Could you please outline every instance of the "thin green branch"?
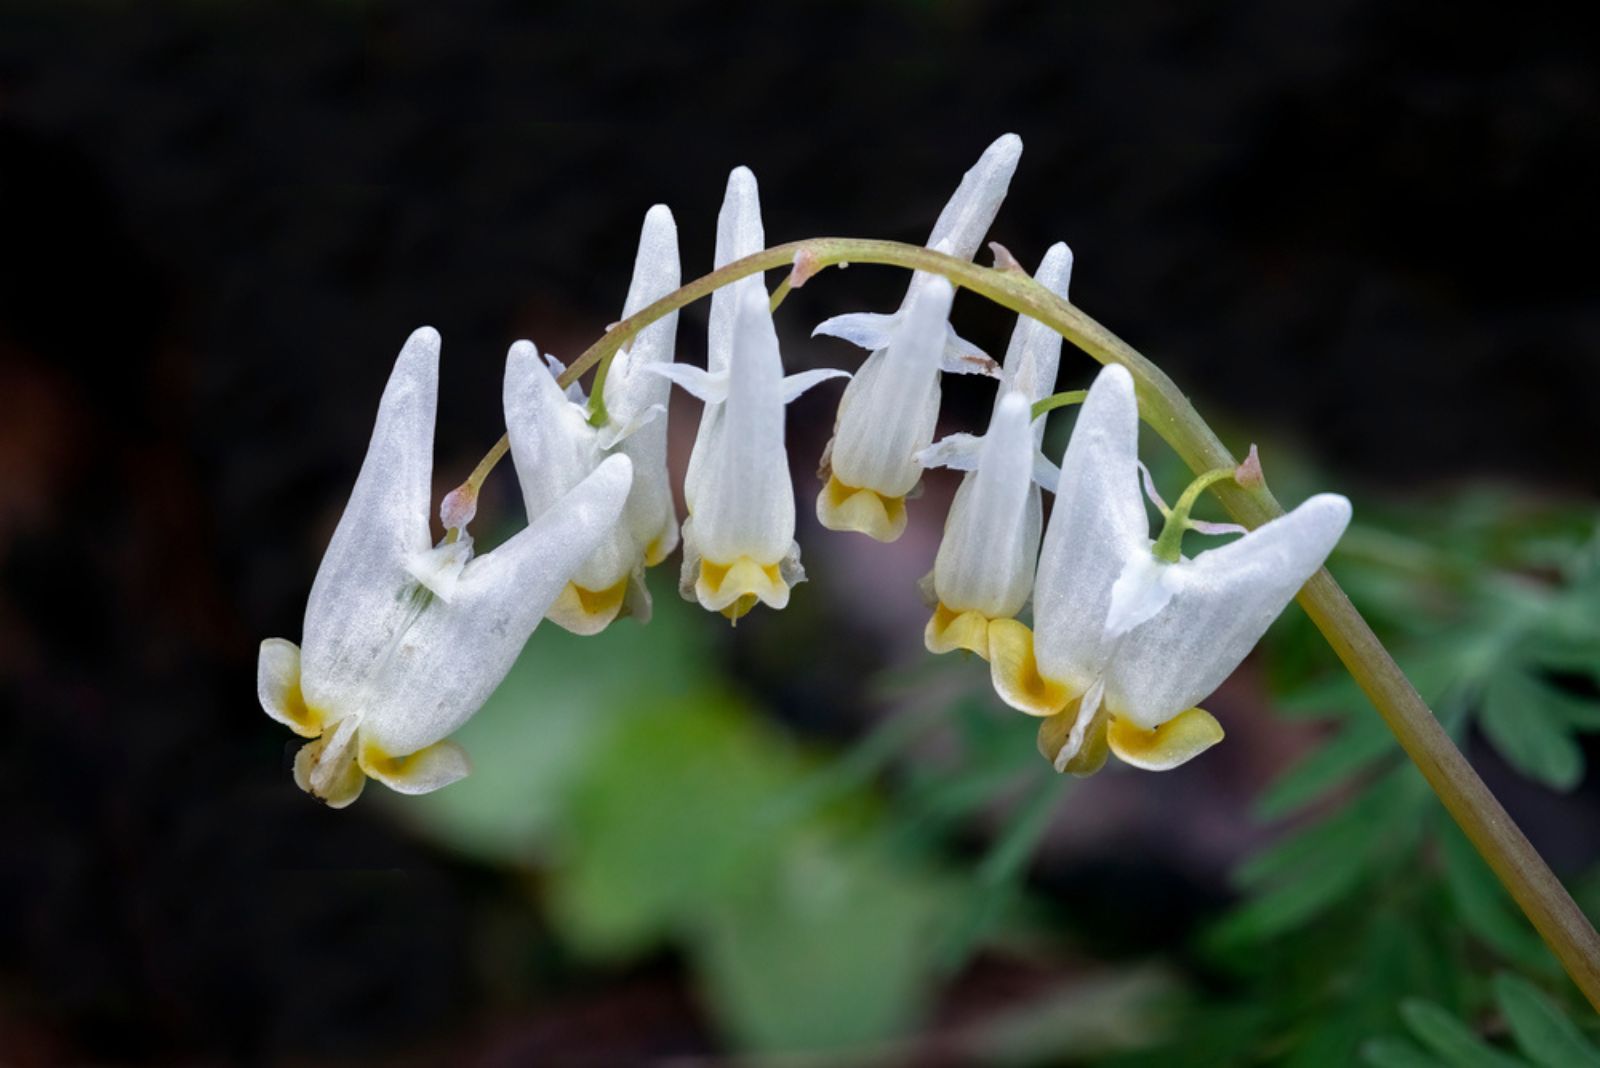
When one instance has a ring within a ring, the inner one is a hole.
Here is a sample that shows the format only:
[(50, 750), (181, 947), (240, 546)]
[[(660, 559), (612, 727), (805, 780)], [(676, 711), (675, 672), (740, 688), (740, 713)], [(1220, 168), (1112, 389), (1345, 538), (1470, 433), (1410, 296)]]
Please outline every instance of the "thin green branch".
[[(1322, 569), (1300, 591), (1299, 602), (1379, 712), (1411, 760), (1596, 1010), (1600, 1012), (1600, 936), (1544, 861), (1481, 780), (1330, 574)], [(1013, 311), (1045, 323), (1099, 362), (1126, 366), (1136, 382), (1141, 418), (1159, 433), (1196, 474), (1240, 465), (1165, 372), (1086, 314), (1022, 273), (988, 268), (921, 247), (891, 241), (839, 238), (815, 238), (776, 246), (735, 261), (676, 290), (618, 324), (575, 360), (560, 380), (563, 387), (609, 356), (646, 326), (733, 281), (804, 259), (809, 276), (824, 267), (846, 263), (875, 263), (937, 274)], [(1264, 484), (1221, 483), (1214, 489), (1233, 519), (1252, 529), (1283, 514), (1283, 508)], [(478, 484), (504, 449), (504, 439), (473, 474)]]

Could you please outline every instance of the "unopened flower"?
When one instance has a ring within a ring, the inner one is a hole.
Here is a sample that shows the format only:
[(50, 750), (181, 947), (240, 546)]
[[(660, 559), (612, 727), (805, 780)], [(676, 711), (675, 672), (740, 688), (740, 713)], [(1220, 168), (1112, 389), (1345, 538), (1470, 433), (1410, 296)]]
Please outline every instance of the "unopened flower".
[[(683, 527), (684, 555), (680, 586), (683, 596), (736, 621), (759, 602), (779, 610), (787, 605), (791, 587), (805, 579), (795, 538), (795, 506), (784, 436), (785, 406), (819, 382), (849, 374), (838, 370), (813, 370), (785, 377), (768, 296), (757, 275), (725, 287), (713, 295), (706, 370), (680, 364), (656, 366), (655, 372), (674, 381), (704, 402), (702, 419), (684, 484), (689, 516)], [(754, 176), (742, 166), (731, 173), (719, 221), (716, 259), (719, 267), (763, 248), (758, 192)]]
[[(917, 271), (899, 311), (892, 314), (854, 313), (828, 319), (813, 332), (839, 337), (871, 352), (841, 399), (834, 433), (822, 462), (825, 484), (817, 499), (817, 517), (828, 529), (858, 531), (884, 542), (897, 540), (906, 526), (905, 500), (917, 488), (922, 470), (916, 455), (932, 442), (939, 407), (941, 371), (994, 374), (996, 365), (975, 346), (959, 338), (947, 322), (952, 293), (946, 280)], [(937, 220), (927, 246), (962, 259), (971, 259), (998, 211), (1021, 153), (1021, 139), (1009, 133), (992, 144), (965, 177)]]
[[(518, 342), (510, 352), (505, 400), (511, 448), (529, 517), (541, 514), (614, 452), (629, 456), (634, 464), (634, 482), (621, 520), (577, 571), (550, 608), (547, 618), (575, 634), (595, 635), (624, 613), (648, 622), (652, 609), (644, 580), (644, 568), (659, 562), (676, 546), (678, 534), (666, 464), (666, 403), (671, 384), (650, 370), (672, 361), (677, 313), (650, 325), (614, 356), (602, 389), (607, 420), (599, 427), (591, 425), (586, 396), (576, 384), (564, 391), (555, 383), (562, 364), (547, 356), (542, 364), (531, 342)], [(646, 216), (624, 318), (677, 287), (679, 276), (676, 230), (670, 212), (658, 204)]]
[(529, 635), (574, 572), (618, 520), (631, 480), (631, 461), (613, 457), (502, 546), (476, 559), (465, 533), (431, 548), (429, 513), (439, 337), (428, 327), (413, 333), (401, 352), (384, 392), (366, 459), (314, 580), (304, 619), (302, 648), (282, 638), (263, 641), (258, 662), (258, 694), (266, 714), (311, 741), (300, 749), (293, 767), (298, 786), (336, 808), (353, 802), (370, 776), (403, 793), (427, 793), (462, 778), (470, 770), (464, 752), (446, 738), (476, 712), (508, 671)]
[(1084, 404), (1063, 463), (1034, 593), (1034, 631), (1015, 621), (998, 621), (989, 627), (991, 674), (999, 695), (1016, 709), (1041, 717), (1040, 748), (1058, 769), (1086, 775), (1101, 767), (1109, 751), (1136, 767), (1162, 771), (1180, 765), (1223, 738), (1219, 723), (1196, 705), (1231, 673), (1333, 548), (1349, 521), (1350, 503), (1340, 495), (1322, 494), (1225, 546), (1169, 562), (1157, 557), (1139, 484), (1137, 408), (1133, 380), (1125, 369), (1111, 365), (1099, 375)]
[[(953, 434), (918, 454), (923, 467), (944, 466), (967, 471), (950, 507), (934, 569), (924, 584), (935, 612), (925, 628), (925, 645), (935, 654), (964, 648), (987, 658), (989, 625), (995, 620), (1010, 619), (1022, 610), (1031, 594), (1042, 529), (1042, 485), (1054, 489), (1057, 472), (1041, 452), (1045, 420), (1031, 418), (1032, 406), (1051, 394), (1056, 379), (1062, 338), (1052, 328), (1030, 317), (1020, 316), (1011, 338), (988, 431), (984, 436)], [(1073, 257), (1066, 245), (1058, 243), (1048, 251), (1035, 278), (1061, 297), (1066, 297)]]

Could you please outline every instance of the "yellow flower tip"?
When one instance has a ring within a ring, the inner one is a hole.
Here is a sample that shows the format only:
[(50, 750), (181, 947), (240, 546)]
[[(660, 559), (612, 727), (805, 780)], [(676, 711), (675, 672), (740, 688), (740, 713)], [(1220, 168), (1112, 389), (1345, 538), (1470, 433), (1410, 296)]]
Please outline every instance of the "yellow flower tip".
[(987, 660), (989, 653), (989, 628), (992, 620), (978, 611), (955, 611), (941, 601), (936, 604), (935, 611), (925, 627), (925, 645), (930, 652), (940, 654), (962, 649), (972, 652)]
[(1064, 762), (1060, 760), (1063, 747), (1068, 744), (1081, 709), (1081, 700), (1072, 702), (1066, 710), (1045, 719), (1040, 723), (1037, 739), (1038, 750), (1059, 772), (1072, 774), (1078, 777), (1089, 777), (1104, 767), (1109, 752), (1106, 716), (1099, 715), (1089, 724), (1083, 740), (1077, 752)]
[(747, 594), (740, 597), (731, 604), (721, 609), (721, 614), (730, 621), (733, 625), (737, 625), (738, 620), (749, 613), (759, 601), (755, 594)]
[(1048, 717), (1063, 711), (1075, 697), (1065, 684), (1044, 677), (1039, 673), (1034, 655), (1032, 631), (1025, 625), (1013, 619), (991, 620), (988, 626), (988, 656), (993, 684), (997, 693), (1007, 704), (1029, 715)]
[(300, 748), (294, 761), (293, 776), (300, 789), (333, 809), (341, 809), (353, 803), (361, 794), (367, 778), (352, 753), (353, 729), (341, 729), (345, 724), (334, 724), (333, 728)]
[(776, 609), (786, 608), (790, 592), (788, 584), (782, 579), (779, 563), (761, 564), (747, 556), (741, 556), (728, 565), (702, 558), (695, 586), (696, 596), (705, 609), (725, 613), (731, 608), (737, 610), (727, 618), (735, 620), (749, 611), (757, 601)]
[(817, 498), (817, 514), (819, 522), (829, 530), (859, 532), (885, 543), (896, 541), (903, 533), (907, 522), (905, 497), (888, 497), (870, 489), (847, 486), (830, 473), (827, 483)]
[(658, 536), (650, 541), (645, 550), (644, 559), (647, 567), (653, 567), (663, 562), (670, 553), (671, 547), (667, 545), (664, 537)]
[(546, 618), (572, 633), (587, 636), (599, 633), (618, 617), (628, 590), (629, 580), (626, 576), (608, 589), (593, 591), (569, 582), (546, 614)]
[(361, 772), (401, 794), (417, 794), (428, 793), (465, 777), (470, 771), (470, 764), (464, 751), (452, 741), (439, 741), (407, 755), (392, 756), (374, 742), (364, 740), (360, 748), (358, 763)]
[(1225, 732), (1215, 718), (1201, 708), (1191, 708), (1153, 729), (1147, 729), (1124, 717), (1112, 717), (1107, 734), (1108, 747), (1123, 762), (1145, 770), (1156, 771), (1170, 770), (1185, 763), (1222, 740)]

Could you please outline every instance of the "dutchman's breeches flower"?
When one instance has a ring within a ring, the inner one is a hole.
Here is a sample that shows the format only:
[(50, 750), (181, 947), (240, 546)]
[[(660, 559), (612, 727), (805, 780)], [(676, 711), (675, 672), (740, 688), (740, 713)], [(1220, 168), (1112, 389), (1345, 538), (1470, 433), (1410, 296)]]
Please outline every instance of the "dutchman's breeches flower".
[(992, 683), (1005, 702), (1041, 718), (1040, 748), (1059, 770), (1085, 775), (1099, 769), (1109, 751), (1131, 765), (1155, 771), (1176, 767), (1222, 739), (1222, 730), (1213, 717), (1194, 706), (1228, 677), (1330, 552), (1349, 522), (1350, 504), (1343, 496), (1324, 494), (1226, 545), (1183, 560), (1175, 550), (1188, 507), (1181, 501), (1160, 541), (1153, 542), (1139, 482), (1138, 415), (1133, 380), (1125, 369), (1112, 365), (1101, 372), (1088, 394), (1064, 458), (1034, 591), (1034, 632), (1017, 621), (1000, 621), (988, 628)]
[[(779, 610), (787, 605), (791, 587), (805, 579), (795, 532), (793, 489), (784, 439), (785, 406), (817, 383), (849, 374), (838, 370), (813, 370), (785, 377), (768, 297), (758, 276), (741, 280), (712, 295), (706, 370), (680, 364), (655, 366), (654, 372), (677, 383), (703, 402), (702, 418), (684, 484), (689, 516), (683, 527), (684, 558), (679, 589), (684, 597), (736, 621), (759, 602)], [(756, 179), (746, 167), (732, 171), (719, 217), (716, 259), (719, 266), (760, 250), (764, 241)]]
[[(594, 427), (583, 391), (574, 384), (564, 392), (556, 381), (562, 365), (548, 356), (542, 362), (530, 341), (517, 342), (508, 356), (505, 402), (510, 444), (529, 517), (540, 516), (611, 454), (625, 454), (634, 462), (634, 482), (621, 520), (577, 571), (549, 610), (548, 619), (580, 636), (598, 633), (624, 613), (647, 623), (652, 608), (644, 579), (644, 567), (659, 562), (675, 546), (678, 536), (666, 463), (666, 404), (670, 383), (651, 370), (672, 361), (676, 316), (667, 316), (640, 334), (629, 350), (616, 354), (603, 387), (605, 423)], [(677, 287), (679, 275), (676, 232), (670, 212), (659, 204), (647, 213), (624, 317)]]
[[(1038, 321), (1022, 315), (1012, 335), (988, 432), (982, 437), (954, 434), (923, 451), (918, 458), (925, 467), (945, 466), (967, 471), (949, 510), (935, 566), (924, 587), (934, 611), (925, 629), (925, 647), (937, 654), (963, 648), (987, 658), (989, 624), (1016, 616), (1031, 594), (1042, 529), (1042, 484), (1054, 489), (1056, 472), (1040, 451), (1046, 421), (1030, 416), (1033, 405), (1052, 394), (1058, 367), (1062, 336)], [(1035, 279), (1065, 299), (1073, 259), (1066, 245), (1058, 243), (1047, 252)]]
[[(838, 316), (819, 324), (812, 334), (836, 336), (871, 352), (841, 399), (833, 438), (824, 453), (821, 473), (825, 483), (816, 504), (818, 519), (828, 529), (861, 532), (886, 543), (899, 539), (906, 525), (906, 499), (918, 486), (922, 469), (915, 456), (931, 443), (938, 412), (940, 372), (996, 374), (995, 364), (975, 346), (957, 337), (947, 321), (950, 302), (947, 282), (917, 272), (899, 311), (893, 314), (855, 313)], [(998, 211), (1021, 154), (1021, 140), (1010, 133), (993, 142), (967, 174), (937, 220), (926, 246), (956, 257), (971, 260)], [(940, 307), (937, 323), (929, 318)]]
[(309, 740), (294, 760), (297, 785), (335, 808), (350, 804), (370, 776), (403, 793), (428, 793), (468, 774), (466, 754), (446, 738), (476, 712), (506, 674), (530, 634), (577, 569), (618, 521), (631, 481), (631, 463), (625, 456), (609, 459), (504, 545), (474, 560), (466, 535), (430, 548), (431, 459), (440, 341), (435, 330), (418, 329), (404, 346), (384, 392), (367, 456), (312, 586), (303, 625), (303, 648), (281, 638), (263, 641), (258, 664), (258, 696), (267, 714)]

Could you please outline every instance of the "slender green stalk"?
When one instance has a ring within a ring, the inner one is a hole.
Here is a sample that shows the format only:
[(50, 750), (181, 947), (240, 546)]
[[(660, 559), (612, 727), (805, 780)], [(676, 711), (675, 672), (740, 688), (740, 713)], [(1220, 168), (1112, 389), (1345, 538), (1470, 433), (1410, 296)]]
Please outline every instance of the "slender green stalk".
[(1065, 407), (1080, 404), (1087, 398), (1087, 390), (1075, 390), (1055, 393), (1033, 404), (1030, 414), (1030, 420), (1035, 420), (1050, 412)]
[(1167, 514), (1164, 526), (1153, 547), (1153, 553), (1158, 559), (1168, 563), (1177, 563), (1181, 557), (1181, 542), (1183, 534), (1189, 527), (1189, 518), (1194, 506), (1203, 492), (1213, 487), (1216, 483), (1235, 478), (1235, 468), (1226, 468), (1206, 472), (1193, 480)]
[[(1595, 1009), (1600, 1012), (1600, 937), (1573, 899), (1446, 734), (1437, 719), (1329, 573), (1321, 569), (1303, 588), (1297, 599), (1396, 736), (1398, 742)], [(1165, 373), (1085, 313), (1020, 272), (991, 269), (921, 247), (891, 241), (839, 238), (815, 238), (776, 246), (735, 261), (676, 290), (618, 324), (575, 360), (561, 379), (563, 387), (613, 353), (647, 325), (731, 282), (805, 258), (808, 277), (826, 266), (849, 263), (876, 263), (937, 274), (1013, 311), (1045, 323), (1099, 362), (1126, 366), (1136, 382), (1141, 418), (1161, 435), (1195, 473), (1236, 468), (1239, 463)], [(1263, 481), (1246, 486), (1226, 481), (1213, 488), (1230, 514), (1249, 529), (1285, 513)], [(478, 484), (504, 449), (504, 439), (472, 475)]]

